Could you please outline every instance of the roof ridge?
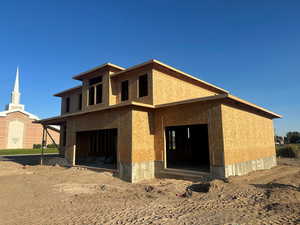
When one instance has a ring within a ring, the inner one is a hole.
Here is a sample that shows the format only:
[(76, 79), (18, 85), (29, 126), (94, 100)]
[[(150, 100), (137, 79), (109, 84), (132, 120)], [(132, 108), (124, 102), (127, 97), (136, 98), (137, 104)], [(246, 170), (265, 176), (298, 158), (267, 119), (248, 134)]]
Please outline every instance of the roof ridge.
[(111, 75), (111, 77), (113, 77), (118, 76), (118, 75), (132, 70), (149, 64), (152, 63), (156, 63), (162, 66), (174, 71), (183, 75), (189, 78), (213, 88), (225, 93), (229, 93), (230, 92), (226, 90), (215, 85), (200, 79), (181, 70), (177, 69), (176, 68), (166, 64), (156, 59), (151, 59), (143, 63), (135, 65), (126, 69), (122, 71), (117, 72)]

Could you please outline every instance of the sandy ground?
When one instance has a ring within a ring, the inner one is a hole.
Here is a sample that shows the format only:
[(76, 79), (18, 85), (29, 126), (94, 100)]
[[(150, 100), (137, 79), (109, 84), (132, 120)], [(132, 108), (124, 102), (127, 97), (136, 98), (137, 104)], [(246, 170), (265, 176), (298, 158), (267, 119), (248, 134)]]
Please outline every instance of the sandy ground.
[[(84, 169), (74, 168), (66, 168), (51, 166), (23, 166), (14, 162), (0, 162), (0, 224), (86, 224), (90, 225), (95, 224), (300, 224), (300, 160), (280, 160), (280, 165), (271, 170), (254, 172), (246, 176), (231, 178), (225, 181), (217, 180), (206, 182), (204, 180), (196, 182), (170, 179), (157, 179), (137, 184), (130, 184), (117, 179), (107, 172), (96, 172)], [(190, 192), (184, 195), (187, 186), (193, 190), (192, 196), (188, 197)]]

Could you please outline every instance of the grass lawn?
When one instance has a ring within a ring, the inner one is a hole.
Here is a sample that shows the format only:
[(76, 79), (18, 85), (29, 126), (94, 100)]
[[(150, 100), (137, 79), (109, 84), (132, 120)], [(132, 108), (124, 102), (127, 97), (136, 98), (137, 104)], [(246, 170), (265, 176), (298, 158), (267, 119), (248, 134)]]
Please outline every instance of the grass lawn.
[(276, 145), (276, 149), (279, 149), (284, 148), (289, 146), (295, 148), (300, 148), (300, 144), (284, 144), (282, 145)]
[[(10, 155), (27, 154), (41, 154), (41, 149), (2, 149), (4, 150), (0, 150), (0, 155)], [(44, 153), (58, 153), (58, 150), (55, 148), (48, 148), (44, 150)]]

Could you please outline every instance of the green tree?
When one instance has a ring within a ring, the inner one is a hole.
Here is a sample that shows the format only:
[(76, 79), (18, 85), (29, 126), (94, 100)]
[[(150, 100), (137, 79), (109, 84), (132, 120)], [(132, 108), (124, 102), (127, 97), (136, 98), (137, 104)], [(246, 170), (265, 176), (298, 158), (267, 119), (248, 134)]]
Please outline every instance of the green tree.
[(288, 132), (286, 136), (287, 138), (288, 143), (296, 143), (300, 142), (300, 132), (294, 131), (290, 132)]

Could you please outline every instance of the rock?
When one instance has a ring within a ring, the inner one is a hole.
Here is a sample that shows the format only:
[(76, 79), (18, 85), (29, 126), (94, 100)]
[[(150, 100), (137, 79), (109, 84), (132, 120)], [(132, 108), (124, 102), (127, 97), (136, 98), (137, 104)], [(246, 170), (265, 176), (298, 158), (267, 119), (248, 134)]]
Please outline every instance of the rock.
[(101, 185), (100, 189), (103, 191), (107, 190), (106, 189), (106, 186), (105, 185)]
[(192, 197), (193, 192), (192, 191), (190, 188), (186, 188), (186, 192), (185, 192), (183, 197), (187, 197), (188, 198)]
[(154, 189), (154, 187), (152, 186), (146, 186), (145, 189), (146, 192), (152, 192)]

